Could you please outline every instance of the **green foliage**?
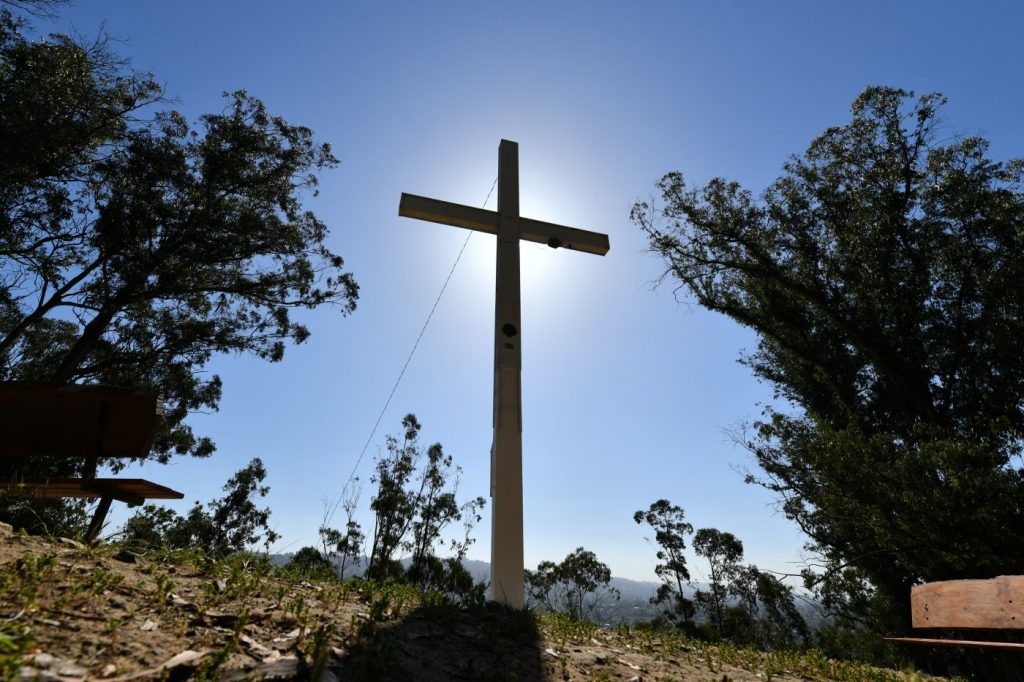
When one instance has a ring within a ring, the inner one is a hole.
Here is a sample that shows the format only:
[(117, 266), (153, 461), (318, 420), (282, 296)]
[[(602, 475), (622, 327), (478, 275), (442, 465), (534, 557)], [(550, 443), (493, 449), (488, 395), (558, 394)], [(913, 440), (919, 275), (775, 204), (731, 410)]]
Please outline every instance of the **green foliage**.
[(285, 568), (296, 571), (299, 575), (319, 580), (337, 579), (337, 573), (329, 558), (324, 556), (317, 548), (308, 546), (302, 548), (294, 554)]
[(155, 547), (162, 546), (174, 549), (198, 549), (215, 558), (238, 552), (261, 541), (267, 548), (280, 537), (269, 526), (270, 508), (257, 508), (253, 496), (264, 497), (269, 493), (269, 487), (260, 485), (267, 473), (260, 459), (254, 458), (248, 465), (234, 474), (222, 489), (227, 493), (223, 498), (210, 501), (205, 509), (197, 501), (185, 516), (181, 516), (172, 510), (147, 504), (128, 520), (122, 530), (125, 540)]
[(441, 559), (435, 556), (428, 556), (413, 572), (413, 566), (406, 572), (405, 579), (420, 587), (428, 601), (465, 608), (482, 606), (486, 601), (486, 585), (476, 581), (462, 563), (461, 559), (456, 556)]
[[(709, 563), (706, 585), (692, 585), (684, 554), (686, 534), (693, 533), (693, 526), (685, 521), (684, 509), (662, 498), (651, 505), (647, 511), (636, 511), (634, 522), (645, 523), (655, 530), (658, 564), (655, 571), (663, 581), (651, 603), (666, 603), (665, 620), (687, 633), (714, 641), (727, 640), (737, 644), (752, 644), (769, 650), (807, 646), (809, 633), (806, 623), (795, 606), (793, 589), (778, 578), (751, 565), (743, 565), (743, 543), (732, 534), (712, 528), (698, 529), (693, 540), (693, 551)], [(698, 609), (705, 621), (698, 625), (694, 619)], [(692, 589), (692, 600), (686, 596), (687, 589)]]
[[(1024, 571), (1024, 517), (1019, 502), (1024, 486), (1019, 460), (1024, 429), (1024, 365), (1019, 360), (1020, 339), (1024, 334), (1024, 195), (1020, 192), (1024, 162), (989, 160), (987, 140), (972, 136), (950, 138), (938, 132), (942, 97), (871, 86), (854, 101), (850, 123), (825, 130), (758, 199), (735, 183), (716, 178), (703, 187), (690, 188), (678, 172), (661, 179), (662, 208), (637, 203), (631, 216), (666, 262), (667, 273), (702, 306), (726, 315), (759, 334), (757, 350), (743, 359), (757, 377), (772, 384), (787, 408), (769, 409), (744, 440), (764, 473), (748, 477), (780, 495), (786, 515), (797, 522), (831, 566), (853, 567), (888, 607), (881, 621), (868, 609), (856, 615), (882, 629), (909, 624), (909, 588), (919, 581), (987, 577)], [(842, 604), (845, 609), (868, 605), (857, 597)]]
[[(304, 198), (316, 192), (317, 174), (338, 164), (328, 145), (315, 141), (312, 131), (270, 114), (261, 101), (240, 90), (226, 95), (223, 111), (202, 116), (194, 126), (178, 113), (165, 108), (164, 92), (152, 75), (134, 72), (102, 40), (86, 45), (62, 34), (36, 38), (7, 8), (0, 7), (0, 256), (0, 380), (43, 380), (61, 383), (99, 383), (152, 391), (160, 395), (166, 412), (149, 457), (165, 463), (173, 454), (211, 455), (215, 444), (194, 432), (183, 420), (190, 411), (216, 408), (221, 395), (221, 379), (203, 370), (214, 355), (250, 353), (271, 362), (282, 359), (286, 342), (302, 343), (310, 331), (292, 318), (292, 311), (330, 304), (346, 315), (354, 309), (359, 289), (340, 258), (326, 247), (327, 225), (302, 206)], [(37, 462), (4, 462), (5, 473), (76, 475), (83, 463), (66, 459), (51, 472)], [(21, 526), (9, 508), (0, 515)]]
[(375, 522), (366, 576), (373, 579), (380, 579), (385, 566), (392, 561), (407, 533), (416, 511), (414, 493), (406, 489), (414, 474), (420, 453), (417, 441), (421, 426), (416, 420), (414, 415), (410, 414), (403, 419), (404, 437), (400, 443), (396, 437), (389, 435), (386, 439), (387, 454), (378, 458), (375, 464), (375, 473), (370, 482), (377, 486), (376, 495), (372, 498), (370, 507), (375, 516)]
[(74, 499), (68, 500), (41, 498), (21, 498), (11, 495), (6, 491), (0, 491), (0, 518), (14, 527), (39, 535), (74, 538), (84, 536), (90, 520), (87, 511), (88, 501), (84, 499)]
[(560, 563), (544, 561), (539, 564), (536, 571), (525, 570), (524, 580), (529, 601), (553, 611), (562, 611), (575, 620), (585, 620), (601, 600), (607, 596), (619, 600), (619, 590), (610, 587), (611, 571), (607, 565), (599, 561), (594, 553), (579, 547)]
[[(460, 470), (438, 442), (423, 450), (418, 441), (421, 426), (412, 413), (403, 418), (404, 435), (402, 440), (390, 435), (386, 440), (387, 454), (377, 459), (372, 482), (378, 487), (370, 505), (375, 517), (373, 537), (366, 573), (367, 578), (381, 580), (386, 578), (399, 579), (401, 567), (396, 558), (398, 551), (404, 550), (410, 553), (410, 565), (403, 578), (425, 590), (453, 596), (460, 601), (474, 602), (483, 591), (474, 586), (460, 563), (472, 541), (469, 534), (480, 517), (478, 511), (486, 503), (481, 496), (459, 505), (457, 498)], [(444, 531), (451, 523), (463, 521), (464, 537), (451, 542), (454, 558), (442, 562), (435, 556)]]
[(633, 517), (637, 524), (645, 523), (655, 531), (656, 556), (660, 563), (655, 566), (655, 572), (662, 582), (651, 602), (657, 604), (666, 604), (664, 615), (672, 621), (684, 626), (692, 624), (695, 608), (693, 602), (684, 595), (684, 585), (688, 584), (690, 577), (684, 553), (686, 547), (685, 536), (693, 532), (693, 526), (686, 522), (684, 510), (665, 499), (660, 499), (650, 505), (648, 511), (638, 510)]
[[(340, 495), (333, 504), (326, 502), (323, 521), (318, 531), (324, 556), (333, 561), (337, 558), (337, 572), (339, 579), (344, 580), (347, 567), (358, 565), (362, 561), (363, 549), (366, 539), (360, 524), (354, 519), (361, 491), (359, 480), (356, 476), (348, 482)], [(344, 532), (329, 526), (339, 504), (347, 515)]]
[(694, 601), (713, 622), (718, 639), (726, 636), (725, 614), (728, 607), (729, 583), (736, 579), (742, 568), (740, 562), (743, 557), (743, 543), (730, 533), (711, 528), (702, 528), (695, 533), (693, 545), (696, 554), (706, 559), (709, 565), (708, 590), (697, 590), (694, 594)]

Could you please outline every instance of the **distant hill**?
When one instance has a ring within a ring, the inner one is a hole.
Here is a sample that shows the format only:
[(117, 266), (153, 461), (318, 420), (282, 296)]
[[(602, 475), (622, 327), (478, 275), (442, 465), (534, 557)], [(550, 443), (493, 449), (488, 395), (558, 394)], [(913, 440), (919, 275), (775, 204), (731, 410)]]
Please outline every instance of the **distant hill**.
[[(646, 581), (638, 581), (613, 577), (610, 585), (619, 590), (621, 596), (618, 601), (606, 599), (599, 604), (591, 615), (591, 619), (600, 624), (612, 625), (623, 624), (633, 624), (652, 620), (661, 613), (661, 607), (650, 604), (650, 598), (655, 594), (659, 583)], [(464, 559), (462, 563), (475, 581), (487, 583), (490, 579), (490, 566), (489, 562), (468, 559)], [(270, 562), (277, 566), (285, 566), (295, 554), (292, 553), (270, 555)], [(348, 567), (346, 571), (347, 575), (361, 575), (366, 563), (366, 557), (354, 568)], [(408, 558), (402, 560), (403, 565), (408, 565)]]
[[(621, 624), (634, 624), (652, 621), (663, 613), (663, 607), (651, 603), (651, 599), (656, 593), (660, 583), (649, 581), (637, 581), (613, 576), (610, 586), (617, 589), (620, 594), (620, 600), (603, 599), (590, 615), (590, 620), (603, 626), (613, 626)], [(822, 627), (828, 622), (816, 608), (813, 602), (797, 599), (796, 607), (813, 631)], [(483, 561), (464, 559), (463, 564), (475, 581), (487, 583), (490, 578), (490, 563)], [(286, 565), (293, 555), (292, 553), (270, 555), (271, 564), (279, 566)], [(366, 562), (365, 556), (358, 566), (345, 569), (348, 576), (361, 575)], [(684, 589), (688, 596), (692, 596), (694, 588), (687, 585)], [(403, 565), (408, 565), (409, 559), (402, 559)]]

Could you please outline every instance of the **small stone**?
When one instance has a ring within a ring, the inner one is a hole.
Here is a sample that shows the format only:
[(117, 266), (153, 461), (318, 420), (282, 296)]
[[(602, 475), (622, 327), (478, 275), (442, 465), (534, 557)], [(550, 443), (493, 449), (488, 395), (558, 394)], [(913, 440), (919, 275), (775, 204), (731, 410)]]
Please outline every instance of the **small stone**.
[(630, 682), (642, 682), (641, 677), (639, 676), (634, 676), (627, 681)]
[(14, 530), (12, 525), (4, 522), (0, 522), (0, 533), (7, 534), (13, 534)]
[(36, 667), (43, 669), (47, 669), (51, 667), (55, 660), (54, 656), (47, 653), (39, 653), (26, 658), (27, 662)]
[(173, 657), (164, 663), (161, 667), (165, 669), (169, 669), (185, 665), (189, 665), (200, 659), (209, 652), (205, 650), (201, 651), (186, 650)]
[(145, 631), (152, 631), (158, 629), (158, 625), (154, 620), (148, 619), (140, 626), (140, 630)]
[(111, 663), (109, 663), (103, 667), (101, 673), (101, 677), (111, 677), (117, 673), (117, 666)]
[(227, 584), (225, 580), (221, 579), (216, 579), (214, 582), (214, 587), (218, 593), (223, 593), (227, 588)]
[(544, 653), (555, 658), (560, 658), (558, 654), (555, 650), (551, 648), (546, 648), (548, 649), (545, 649)]
[(87, 670), (72, 664), (63, 664), (56, 671), (60, 677), (72, 677), (85, 678), (87, 674)]
[(298, 638), (300, 634), (300, 630), (297, 628), (282, 636), (274, 638), (273, 641), (276, 643), (284, 642), (289, 640)]
[(75, 549), (86, 549), (86, 546), (80, 542), (69, 538), (61, 537), (59, 539), (60, 543)]
[(251, 637), (247, 635), (242, 635), (239, 640), (246, 645), (250, 652), (260, 659), (266, 660), (271, 657), (279, 657), (277, 654), (261, 644)]

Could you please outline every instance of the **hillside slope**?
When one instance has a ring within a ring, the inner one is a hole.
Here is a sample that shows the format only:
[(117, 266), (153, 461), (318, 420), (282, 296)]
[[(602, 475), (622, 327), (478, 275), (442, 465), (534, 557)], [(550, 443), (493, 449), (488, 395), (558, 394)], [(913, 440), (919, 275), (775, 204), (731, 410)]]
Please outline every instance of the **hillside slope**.
[(214, 679), (519, 680), (783, 680), (892, 680), (921, 679), (803, 656), (744, 652), (622, 628), (607, 630), (561, 618), (489, 607), (469, 611), (422, 603), (408, 588), (310, 582), (252, 556), (214, 562), (194, 554), (137, 553), (115, 546), (88, 548), (72, 541), (23, 536), (0, 526), (0, 675), (3, 679), (84, 680)]

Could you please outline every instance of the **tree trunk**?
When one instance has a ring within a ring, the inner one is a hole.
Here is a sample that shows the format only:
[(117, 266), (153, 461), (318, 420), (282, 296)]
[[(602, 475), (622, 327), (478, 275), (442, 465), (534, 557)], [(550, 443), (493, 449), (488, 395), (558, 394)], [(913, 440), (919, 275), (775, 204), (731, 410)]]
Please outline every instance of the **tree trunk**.
[(64, 357), (59, 366), (51, 376), (51, 380), (60, 383), (69, 383), (73, 377), (76, 370), (107, 329), (114, 316), (120, 308), (114, 304), (104, 308), (87, 324), (80, 337)]

